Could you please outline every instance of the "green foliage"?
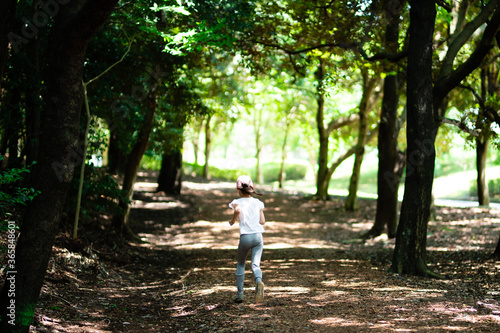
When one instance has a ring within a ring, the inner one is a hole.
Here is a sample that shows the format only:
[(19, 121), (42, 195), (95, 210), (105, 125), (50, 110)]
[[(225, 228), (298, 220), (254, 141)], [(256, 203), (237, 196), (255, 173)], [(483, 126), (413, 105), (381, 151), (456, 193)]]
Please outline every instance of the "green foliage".
[[(32, 188), (27, 188), (16, 186), (16, 184), (24, 178), (23, 174), (30, 172), (29, 166), (21, 168), (15, 168), (4, 171), (0, 173), (0, 219), (4, 219), (8, 215), (7, 210), (19, 205), (25, 205), (41, 193)], [(0, 161), (3, 160), (3, 156), (0, 156)]]
[[(495, 201), (499, 201), (500, 199), (500, 179), (490, 179), (488, 182), (488, 191), (490, 198), (490, 200)], [(470, 196), (477, 196), (477, 180), (472, 180), (470, 184), (469, 190)]]
[(440, 154), (438, 159), (436, 159), (435, 168), (435, 177), (441, 177), (449, 175), (455, 173), (473, 169), (475, 168), (475, 159), (473, 155), (469, 154), (463, 154), (460, 159), (456, 158), (458, 153), (445, 152)]
[[(249, 173), (247, 172), (249, 171), (241, 170), (221, 169), (214, 167), (209, 166), (209, 173), (211, 177), (215, 179), (231, 181), (235, 181), (240, 175)], [(189, 163), (183, 163), (183, 173), (194, 177), (197, 176), (201, 177), (203, 174), (203, 166), (198, 165)]]
[(161, 168), (161, 158), (160, 158), (156, 155), (155, 155), (150, 152), (146, 152), (146, 153), (143, 157), (140, 164), (140, 169), (149, 170), (159, 171)]
[(488, 185), (489, 193), (491, 197), (497, 200), (500, 200), (500, 179), (493, 179), (488, 181)]
[[(101, 168), (97, 168), (91, 165), (85, 165), (84, 181), (82, 191), (82, 195), (81, 208), (82, 218), (88, 220), (103, 213), (117, 214), (123, 211), (117, 204), (118, 200), (129, 201), (122, 191), (116, 179)], [(72, 216), (76, 206), (76, 195), (70, 198), (66, 208), (67, 213)], [(74, 177), (71, 187), (70, 193), (77, 193), (79, 181), (79, 177)], [(74, 175), (80, 175), (77, 169)]]
[[(212, 178), (222, 180), (233, 181), (243, 174), (250, 174), (254, 171), (239, 169), (221, 169), (210, 166), (209, 168), (209, 172)], [(301, 180), (306, 176), (307, 166), (300, 164), (285, 165), (286, 180)], [(280, 167), (280, 163), (271, 163), (263, 165), (262, 169), (264, 180), (267, 183), (278, 181)], [(184, 174), (192, 176), (203, 176), (203, 166), (189, 163), (183, 163), (183, 170)]]
[(165, 6), (160, 7), (155, 5), (152, 9), (155, 11), (163, 11), (168, 21), (175, 23), (165, 29), (162, 35), (166, 43), (165, 50), (171, 54), (176, 55), (185, 55), (189, 53), (202, 51), (206, 47), (213, 47), (230, 50), (234, 48), (239, 39), (249, 36), (251, 24), (251, 17), (253, 10), (252, 3), (244, 0), (225, 0), (221, 1), (203, 0), (204, 1), (186, 2), (183, 5)]
[[(286, 180), (300, 180), (305, 178), (307, 171), (307, 166), (299, 164), (291, 164), (289, 165), (285, 164), (285, 168)], [(262, 169), (264, 182), (268, 183), (278, 181), (279, 173), (281, 165), (278, 163), (271, 163), (263, 165)]]

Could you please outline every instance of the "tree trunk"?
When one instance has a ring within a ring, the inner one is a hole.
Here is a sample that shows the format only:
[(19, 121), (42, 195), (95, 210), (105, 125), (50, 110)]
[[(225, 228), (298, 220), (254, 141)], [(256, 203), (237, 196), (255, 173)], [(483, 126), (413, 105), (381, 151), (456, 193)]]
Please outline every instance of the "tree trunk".
[(330, 178), (327, 176), (328, 172), (328, 151), (329, 153), (328, 140), (329, 134), (325, 128), (324, 123), (324, 94), (323, 90), (324, 78), (324, 65), (321, 61), (315, 74), (317, 82), (317, 112), (316, 114), (317, 126), (319, 137), (319, 150), (318, 161), (317, 184), (317, 191), (315, 197), (319, 200), (326, 200), (329, 198), (328, 193), (328, 183)]
[(26, 164), (30, 164), (38, 160), (39, 152), (39, 146), (41, 122), (41, 108), (42, 102), (40, 98), (41, 90), (40, 82), (41, 84), (39, 61), (39, 47), (38, 38), (36, 38), (30, 50), (30, 56), (32, 59), (35, 69), (35, 73), (33, 73), (33, 82), (30, 91), (26, 91), (26, 136), (27, 140), (26, 145)]
[[(32, 186), (42, 194), (35, 198), (29, 205), (20, 228), (20, 232), (15, 251), (15, 267), (9, 267), (0, 300), (0, 331), (4, 333), (13, 332), (28, 332), (38, 300), (61, 215), (72, 177), (75, 165), (83, 163), (78, 151), (79, 124), (82, 98), (82, 76), (85, 51), (90, 38), (109, 15), (117, 0), (105, 1), (88, 1), (85, 5), (69, 3), (65, 6), (61, 6), (54, 26), (51, 32), (48, 58), (49, 66), (47, 107), (45, 111), (40, 140), (40, 156), (39, 161), (33, 171), (34, 175)], [(9, 293), (11, 286), (10, 280), (15, 279), (15, 297)], [(12, 313), (7, 307), (13, 304), (15, 309)], [(15, 324), (11, 326), (10, 319)]]
[(262, 141), (262, 135), (261, 131), (262, 123), (262, 108), (255, 111), (254, 125), (255, 139), (256, 152), (255, 156), (256, 160), (256, 174), (255, 179), (257, 183), (262, 184), (264, 181), (261, 164)]
[(203, 118), (200, 117), (199, 120), (195, 120), (193, 123), (193, 136), (191, 140), (193, 146), (194, 158), (194, 165), (198, 165), (199, 145), (201, 130), (201, 129), (203, 125)]
[(123, 180), (122, 190), (125, 195), (126, 200), (120, 200), (119, 205), (122, 210), (122, 213), (117, 215), (113, 218), (115, 227), (120, 233), (122, 235), (133, 240), (140, 241), (140, 238), (133, 233), (129, 225), (130, 204), (134, 191), (134, 185), (141, 160), (146, 150), (148, 144), (154, 121), (154, 115), (156, 110), (157, 104), (156, 100), (155, 89), (152, 89), (147, 98), (146, 103), (146, 114), (142, 125), (139, 132), (138, 138), (132, 149), (131, 153), (128, 157)]
[(436, 276), (427, 268), (426, 249), (427, 227), (432, 199), (432, 183), (434, 174), (435, 152), (434, 143), (436, 132), (433, 101), (432, 78), (432, 48), (434, 25), (436, 14), (435, 2), (431, 0), (424, 0), (417, 2), (413, 2), (410, 11), (410, 33), (408, 67), (407, 93), (408, 105), (407, 136), (407, 168), (405, 184), (405, 189), (392, 264), (391, 271), (402, 274), (429, 276)]
[(285, 165), (287, 154), (287, 141), (289, 132), (290, 124), (289, 114), (288, 113), (286, 120), (285, 131), (283, 140), (281, 148), (281, 160), (279, 173), (278, 177), (279, 187), (281, 190), (284, 186), (284, 184), (286, 177), (285, 169)]
[[(490, 140), (490, 121), (484, 121), (484, 119), (488, 119), (486, 115), (485, 104), (482, 102), (480, 104), (480, 111), (476, 123), (476, 127), (482, 130), (480, 136), (476, 138), (476, 158), (477, 180), (477, 192), (479, 205), (484, 206), (489, 206), (490, 200), (487, 181), (486, 180), (486, 171), (488, 151)], [(481, 71), (481, 102), (482, 101), (486, 101), (489, 91), (488, 87), (490, 82), (489, 75), (490, 71), (483, 68)], [(491, 89), (491, 95), (496, 94), (495, 89)], [(491, 84), (494, 88), (495, 83)]]
[(484, 206), (489, 206), (490, 202), (487, 180), (486, 179), (486, 171), (489, 142), (489, 137), (479, 137), (476, 140), (477, 149), (476, 147), (476, 156), (477, 178), (477, 187), (478, 201), (479, 205)]
[(117, 130), (112, 128), (110, 131), (110, 138), (108, 150), (108, 171), (112, 174), (122, 174), (125, 172), (125, 168), (127, 160), (127, 156), (123, 150), (119, 146), (119, 134)]
[(367, 141), (369, 126), (368, 119), (368, 115), (373, 106), (370, 102), (370, 100), (373, 96), (373, 92), (379, 79), (373, 78), (369, 78), (367, 71), (363, 71), (363, 94), (359, 109), (359, 120), (358, 141), (356, 145), (355, 161), (354, 162), (352, 174), (350, 179), (349, 192), (345, 204), (346, 211), (355, 211), (357, 208), (357, 193), (361, 171), (361, 167), (365, 151), (365, 146)]
[(498, 240), (496, 248), (493, 254), (492, 254), (491, 258), (496, 260), (500, 260), (500, 238), (499, 236), (499, 240)]
[(160, 173), (158, 179), (158, 185), (157, 192), (164, 192), (168, 195), (178, 195), (181, 193), (182, 181), (182, 155), (181, 151), (177, 151), (162, 155), (162, 161)]
[[(405, 158), (404, 154), (399, 151), (397, 141), (399, 132), (398, 119), (399, 94), (398, 79), (397, 75), (389, 73), (397, 68), (391, 64), (387, 64), (386, 72), (389, 72), (384, 80), (384, 89), (380, 120), (378, 140), (378, 148), (377, 203), (375, 221), (371, 229), (364, 237), (376, 237), (386, 231), (389, 238), (395, 238), (396, 234), (398, 219), (398, 191), (400, 182), (404, 168)], [(388, 51), (395, 54), (399, 48), (398, 37), (399, 39), (399, 19), (402, 6), (394, 7), (392, 3), (389, 1), (385, 3), (384, 11), (388, 23), (386, 27), (385, 40), (385, 46)]]
[(205, 162), (203, 170), (203, 177), (207, 179), (210, 179), (209, 168), (209, 160), (211, 148), (211, 132), (210, 123), (212, 116), (208, 115), (206, 120), (205, 129)]
[(394, 75), (389, 75), (385, 78), (384, 89), (384, 97), (382, 106), (378, 144), (379, 157), (378, 160), (377, 191), (378, 193), (376, 215), (374, 225), (364, 237), (375, 237), (387, 230), (388, 238), (394, 238), (396, 234), (398, 215), (398, 191), (400, 182), (404, 168), (405, 160), (404, 154), (398, 151), (398, 145), (397, 141), (398, 133), (397, 125), (399, 97), (397, 85), (397, 77)]

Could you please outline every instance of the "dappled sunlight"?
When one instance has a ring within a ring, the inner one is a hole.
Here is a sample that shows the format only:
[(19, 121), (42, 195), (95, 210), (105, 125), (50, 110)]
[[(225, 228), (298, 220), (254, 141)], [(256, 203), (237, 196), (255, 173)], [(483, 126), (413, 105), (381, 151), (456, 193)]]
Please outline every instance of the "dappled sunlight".
[(146, 202), (139, 200), (135, 200), (132, 206), (132, 208), (142, 208), (154, 210), (163, 210), (172, 208), (176, 207), (183, 208), (188, 208), (187, 204), (183, 204), (178, 202)]
[(199, 221), (180, 225), (173, 225), (164, 229), (166, 233), (157, 235), (145, 234), (138, 234), (148, 242), (156, 244), (156, 246), (167, 246), (179, 249), (209, 248), (214, 249), (233, 249), (237, 247), (239, 235), (237, 228), (233, 228), (226, 222), (217, 222)]
[(109, 320), (104, 318), (100, 321), (95, 320), (91, 322), (87, 320), (83, 320), (75, 322), (69, 323), (63, 318), (53, 318), (45, 316), (40, 317), (40, 324), (47, 328), (50, 332), (53, 328), (55, 330), (52, 332), (78, 332), (101, 333), (110, 333), (111, 331), (109, 327)]
[[(171, 331), (208, 331), (210, 327), (227, 328), (233, 331), (244, 331), (251, 327), (258, 331), (335, 332), (409, 332), (432, 331), (449, 332), (469, 330), (473, 327), (488, 329), (499, 323), (500, 315), (496, 277), (500, 272), (500, 264), (477, 259), (493, 248), (500, 229), (499, 211), (480, 208), (437, 208), (436, 220), (428, 225), (428, 256), (431, 267), (448, 275), (444, 280), (433, 280), (387, 274), (395, 241), (384, 235), (364, 241), (358, 237), (371, 228), (374, 221), (374, 201), (363, 201), (357, 212), (345, 212), (342, 199), (336, 198), (327, 202), (308, 200), (298, 195), (288, 195), (263, 188), (266, 219), (264, 239), (264, 252), (261, 265), (265, 285), (265, 298), (262, 304), (254, 304), (255, 283), (247, 260), (244, 290), (246, 299), (241, 305), (232, 302), (235, 292), (236, 249), (239, 241), (239, 228), (228, 224), (232, 212), (227, 205), (236, 196), (233, 183), (187, 183), (182, 196), (176, 197), (154, 192), (156, 187), (139, 183), (140, 189), (135, 195), (131, 212), (133, 229), (147, 242), (134, 245), (132, 260), (107, 271), (115, 280), (111, 283), (104, 279), (98, 288), (79, 288), (78, 293), (83, 300), (93, 295), (96, 309), (86, 315), (98, 317), (111, 311), (122, 311), (122, 321), (111, 323), (100, 322), (95, 328), (95, 332), (110, 330), (126, 331), (131, 320), (125, 309), (133, 307), (143, 312), (135, 327), (145, 328), (154, 323), (164, 326), (144, 330), (150, 332), (167, 328)], [(469, 280), (455, 277), (461, 269), (480, 274), (471, 275)], [(150, 311), (153, 304), (159, 311)], [(144, 270), (137, 272), (137, 264)], [(46, 316), (55, 320), (56, 316)]]
[(311, 323), (328, 326), (336, 327), (355, 326), (360, 326), (364, 324), (362, 323), (357, 321), (353, 321), (348, 319), (342, 318), (326, 317), (328, 318), (315, 319), (311, 320)]
[[(230, 226), (227, 221), (213, 222), (201, 220), (195, 222), (178, 225), (173, 225), (164, 229), (164, 234), (152, 234), (140, 233), (139, 235), (148, 242), (156, 244), (156, 246), (167, 246), (179, 249), (209, 248), (214, 249), (232, 249), (237, 247), (239, 236), (239, 232), (238, 225)], [(326, 232), (327, 228), (324, 224), (314, 223), (297, 223), (275, 222), (268, 221), (265, 226), (266, 232), (264, 236), (265, 247), (270, 249), (291, 248), (330, 248), (337, 247), (340, 245), (331, 241)], [(307, 237), (307, 233), (321, 233), (323, 229), (325, 232), (326, 239), (316, 239)]]
[[(428, 244), (427, 249), (430, 251), (450, 252), (460, 250), (472, 251), (487, 248), (493, 249), (496, 244), (496, 240), (492, 240), (492, 235), (498, 235), (500, 231), (500, 211), (496, 210), (488, 210), (480, 208), (469, 208), (469, 212), (475, 215), (475, 219), (465, 218), (471, 214), (465, 214), (464, 209), (452, 208), (444, 208), (439, 211), (436, 221), (429, 222), (428, 231)], [(464, 235), (457, 239), (456, 235)], [(455, 220), (449, 220), (454, 216)]]

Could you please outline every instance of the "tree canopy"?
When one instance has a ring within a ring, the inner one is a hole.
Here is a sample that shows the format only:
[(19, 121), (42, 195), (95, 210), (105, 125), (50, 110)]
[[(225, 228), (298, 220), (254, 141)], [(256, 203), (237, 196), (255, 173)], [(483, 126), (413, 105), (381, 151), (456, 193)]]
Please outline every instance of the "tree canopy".
[[(157, 163), (158, 181), (157, 194), (181, 196), (182, 176), (186, 174), (185, 151), (194, 151), (194, 169), (203, 160), (203, 177), (232, 179), (240, 172), (250, 172), (258, 183), (277, 181), (284, 188), (286, 179), (300, 179), (312, 173), (315, 199), (327, 201), (332, 197), (329, 188), (335, 173), (344, 162), (352, 160), (345, 210), (358, 210), (357, 200), (363, 162), (370, 151), (378, 152), (377, 216), (373, 229), (362, 237), (373, 237), (385, 232), (396, 239), (391, 270), (397, 273), (440, 277), (427, 268), (426, 248), (427, 226), (432, 214), (436, 156), (452, 144), (449, 133), (460, 133), (477, 152), (477, 189), (480, 205), (491, 203), (485, 175), (490, 144), (498, 148), (500, 137), (498, 46), (500, 42), (500, 0), (447, 2), (426, 1), (285, 1), (207, 0), (191, 2), (142, 0), (131, 2), (85, 0), (77, 3), (60, 1), (2, 2), (0, 33), (0, 216), (6, 220), (14, 220), (18, 228), (15, 269), (20, 292), (16, 301), (16, 328), (7, 325), (8, 283), (3, 284), (0, 328), (4, 331), (28, 332), (56, 235), (70, 228), (70, 216), (81, 216), (86, 222), (74, 229), (83, 229), (107, 216), (110, 223), (102, 223), (102, 230), (112, 236), (136, 242), (144, 241), (130, 225), (130, 210), (139, 171), (147, 158)], [(213, 158), (224, 159), (225, 170), (210, 168)], [(398, 188), (404, 182), (404, 195), (398, 220)], [(90, 165), (103, 160), (103, 166)]]

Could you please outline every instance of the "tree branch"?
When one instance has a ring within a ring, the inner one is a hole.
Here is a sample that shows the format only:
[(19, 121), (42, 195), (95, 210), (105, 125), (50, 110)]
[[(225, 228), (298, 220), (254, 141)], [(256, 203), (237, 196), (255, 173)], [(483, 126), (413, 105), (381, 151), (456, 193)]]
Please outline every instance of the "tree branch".
[(450, 5), (443, 0), (436, 0), (436, 3), (443, 8), (448, 12), (450, 13), (452, 10), (451, 5)]
[(462, 131), (470, 134), (474, 136), (474, 137), (478, 137), (480, 134), (481, 130), (479, 129), (469, 129), (465, 123), (461, 121), (444, 117), (440, 119), (440, 123), (444, 123), (453, 125), (457, 127)]
[(359, 120), (359, 115), (357, 114), (350, 114), (352, 115), (345, 116), (337, 119), (333, 119), (328, 125), (327, 131), (328, 135), (334, 130), (350, 124), (354, 122)]
[(129, 41), (128, 46), (126, 51), (122, 56), (122, 57), (109, 67), (105, 70), (95, 77), (89, 80), (89, 81), (83, 84), (86, 86), (103, 76), (113, 68), (123, 61), (127, 54), (130, 52), (132, 44), (134, 41), (134, 39), (141, 33), (134, 35)]
[[(434, 94), (434, 106), (436, 109), (447, 94), (454, 88), (459, 85), (461, 81), (479, 66), (488, 52), (493, 48), (494, 40), (500, 28), (500, 8), (497, 7), (487, 26), (477, 47), (468, 59), (456, 69), (448, 73), (445, 69), (440, 73), (440, 77), (434, 86), (433, 90)], [(500, 3), (500, 0), (489, 1), (491, 2)]]
[(388, 60), (392, 62), (397, 62), (404, 58), (408, 56), (408, 49), (405, 49), (400, 52), (393, 54), (394, 53), (382, 52), (378, 53), (372, 56), (368, 56), (361, 45), (359, 45), (358, 50), (358, 51), (363, 58), (368, 61), (384, 60)]
[(459, 87), (463, 88), (464, 89), (468, 90), (471, 92), (478, 102), (481, 108), (484, 109), (485, 107), (485, 102), (481, 96), (471, 87), (467, 85), (460, 84)]
[[(327, 179), (331, 178), (331, 177), (333, 173), (340, 164), (345, 160), (351, 156), (355, 154), (358, 148), (357, 145), (354, 145), (335, 160), (327, 170)], [(368, 135), (366, 140), (366, 144), (367, 144), (375, 138), (377, 137), (379, 129), (379, 125), (377, 125), (377, 127), (372, 130)]]
[(440, 72), (440, 78), (448, 75), (453, 69), (453, 64), (456, 57), (458, 53), (465, 44), (471, 37), (474, 32), (481, 26), (486, 22), (491, 15), (496, 9), (498, 5), (498, 1), (490, 1), (485, 7), (473, 20), (466, 24), (460, 32), (456, 32), (453, 34), (453, 38), (448, 48), (448, 50), (444, 59), (442, 68)]
[(492, 120), (495, 121), (500, 127), (500, 111), (496, 111), (492, 109), (488, 108), (485, 109), (485, 110), (487, 114), (491, 116)]

